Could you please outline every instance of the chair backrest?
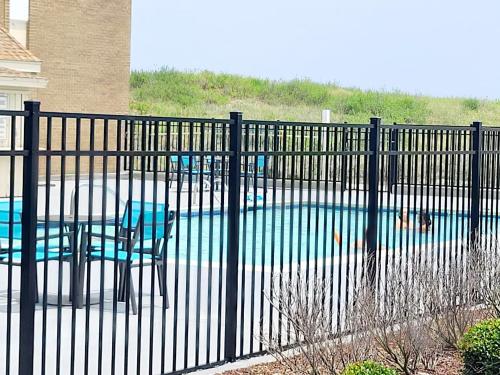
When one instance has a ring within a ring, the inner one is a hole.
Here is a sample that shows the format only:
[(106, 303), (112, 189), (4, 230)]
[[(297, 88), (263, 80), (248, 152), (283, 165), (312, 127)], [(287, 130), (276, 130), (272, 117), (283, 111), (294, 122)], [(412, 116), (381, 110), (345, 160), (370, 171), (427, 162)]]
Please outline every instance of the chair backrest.
[[(21, 213), (22, 211), (22, 200), (20, 199), (14, 199), (12, 203), (13, 204), (14, 212)], [(10, 200), (6, 199), (8, 200), (0, 200), (0, 211), (5, 211), (9, 212), (10, 210)]]
[[(90, 183), (86, 182), (78, 185), (78, 202), (76, 202), (76, 187), (72, 190), (70, 204), (70, 214), (74, 214), (76, 211), (76, 206), (78, 203), (78, 212), (80, 216), (89, 214), (90, 202), (89, 203), (91, 187), (92, 189), (92, 213), (96, 215), (100, 215), (104, 208), (106, 213), (113, 213), (117, 210), (115, 208), (117, 193), (113, 188), (109, 186), (104, 187), (101, 182)], [(127, 203), (119, 198), (119, 203), (118, 212), (122, 212), (124, 206)], [(102, 206), (105, 200), (106, 207)]]
[(139, 228), (141, 216), (141, 201), (127, 201), (123, 214), (121, 222), (120, 232), (124, 237), (127, 231), (129, 230), (135, 233)]
[[(157, 242), (170, 235), (171, 228), (175, 215), (171, 216), (173, 211), (166, 213), (166, 205), (163, 203), (132, 201), (127, 204), (124, 213), (120, 230), (123, 236), (126, 236), (129, 229), (134, 232), (133, 237), (135, 243), (140, 244), (141, 239), (145, 241), (154, 240)], [(137, 249), (137, 244), (134, 249)]]
[(9, 209), (4, 209), (3, 206), (0, 210), (0, 238), (4, 242), (10, 238), (10, 234), (12, 229), (12, 239), (19, 240), (22, 238), (22, 234), (21, 213), (19, 208), (14, 207), (14, 211), (12, 215), (12, 228), (10, 226), (11, 217)]
[(265, 164), (267, 156), (263, 155), (258, 155), (257, 160), (257, 169), (263, 169), (265, 166)]
[[(5, 244), (9, 243), (10, 236), (12, 232), (12, 240), (18, 242), (17, 246), (14, 242), (13, 245), (16, 249), (20, 250), (19, 240), (20, 242), (22, 239), (22, 200), (14, 200), (13, 205), (13, 212), (11, 216), (9, 202), (0, 201), (0, 248), (5, 249)], [(37, 222), (37, 240), (42, 241), (45, 236), (46, 230), (50, 231), (49, 235), (59, 234), (59, 223), (55, 222), (46, 224), (42, 221)], [(12, 227), (10, 226), (12, 221)]]
[[(20, 240), (22, 237), (22, 226), (21, 221), (22, 217), (22, 200), (18, 199), (14, 199), (12, 202), (13, 208), (13, 212), (11, 216), (10, 211), (11, 202), (8, 200), (4, 200), (0, 201), (0, 239), (3, 239), (2, 243), (9, 239), (11, 231), (12, 229), (12, 238), (15, 240)], [(12, 218), (12, 228), (10, 228), (10, 222)]]
[[(179, 160), (179, 156), (177, 155), (171, 155), (170, 158), (171, 163), (177, 165), (179, 169), (184, 169), (189, 167), (189, 156), (187, 155), (182, 155)], [(193, 161), (193, 166), (194, 164), (194, 159)], [(180, 159), (180, 163), (179, 165), (179, 161)]]
[(143, 222), (141, 237), (145, 240), (157, 239), (162, 238), (164, 234), (166, 209), (165, 204), (156, 203), (156, 209), (152, 202), (144, 202), (144, 212), (142, 216)]
[(248, 169), (248, 173), (261, 172), (263, 171), (266, 165), (266, 160), (268, 159), (267, 155), (258, 155), (255, 163), (255, 158), (256, 157), (252, 156), (248, 158), (248, 163), (246, 167), (243, 165), (241, 166)]
[(158, 240), (154, 250), (155, 251), (155, 255), (159, 256), (160, 258), (163, 256), (163, 252), (166, 251), (167, 242), (170, 237), (174, 222), (175, 222), (176, 213), (177, 212), (172, 210), (167, 212), (167, 221), (165, 226), (165, 222), (163, 222), (163, 225), (164, 229), (162, 238)]

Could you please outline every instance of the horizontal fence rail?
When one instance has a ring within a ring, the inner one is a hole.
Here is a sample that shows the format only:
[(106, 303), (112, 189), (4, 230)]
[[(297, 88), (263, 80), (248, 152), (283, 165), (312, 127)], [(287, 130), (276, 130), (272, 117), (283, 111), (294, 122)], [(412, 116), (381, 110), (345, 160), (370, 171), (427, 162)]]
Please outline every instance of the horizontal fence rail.
[(500, 129), (475, 123), (470, 126), (386, 125), (376, 117), (366, 124), (337, 124), (246, 120), (236, 111), (226, 119), (181, 118), (41, 112), (37, 102), (27, 102), (24, 111), (0, 111), (1, 161), (4, 178), (0, 184), (0, 344), (1, 374), (177, 374), (263, 353), (272, 346), (291, 347), (302, 341), (283, 312), (283, 303), (294, 298), (290, 285), (297, 279), (306, 281), (303, 292), (313, 304), (316, 285), (329, 285), (318, 305), (332, 335), (347, 333), (346, 314), (353, 307), (356, 288), (367, 278), (376, 294), (387, 293), (389, 274), (399, 272), (411, 284), (414, 271), (423, 267), (435, 270), (437, 277), (452, 264), (463, 262), (478, 236), (497, 236), (499, 219)]

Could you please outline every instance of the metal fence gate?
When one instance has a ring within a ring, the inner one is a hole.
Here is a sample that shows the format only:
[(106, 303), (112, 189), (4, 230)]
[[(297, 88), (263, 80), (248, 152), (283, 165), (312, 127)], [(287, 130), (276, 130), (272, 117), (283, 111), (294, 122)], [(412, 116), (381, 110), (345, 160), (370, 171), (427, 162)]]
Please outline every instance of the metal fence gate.
[[(394, 264), (445, 265), (463, 255), (478, 233), (497, 234), (500, 211), (498, 206), (500, 129), (476, 124), (465, 126), (385, 125), (377, 117), (362, 125), (302, 123), (244, 120), (239, 112), (226, 119), (200, 119), (40, 112), (40, 103), (27, 101), (25, 111), (0, 111), (0, 117), (7, 122), (11, 148), (0, 150), (4, 198), (0, 199), (0, 351), (0, 374), (166, 374), (181, 373), (265, 352), (271, 341), (293, 346), (295, 340), (285, 319), (274, 305), (273, 294), (295, 275), (330, 280), (329, 302), (322, 307), (328, 312), (332, 333), (342, 333), (342, 315), (359, 278), (368, 274), (375, 291), (384, 290), (384, 276)], [(425, 219), (431, 231), (396, 231), (395, 222), (403, 210), (415, 224)], [(22, 133), (24, 140), (22, 147), (14, 141)]]

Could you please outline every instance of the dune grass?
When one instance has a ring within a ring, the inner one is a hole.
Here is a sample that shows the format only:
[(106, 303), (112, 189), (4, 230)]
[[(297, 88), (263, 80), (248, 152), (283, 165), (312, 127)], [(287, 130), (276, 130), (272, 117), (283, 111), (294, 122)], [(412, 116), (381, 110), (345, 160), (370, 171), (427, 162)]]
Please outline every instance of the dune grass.
[(219, 118), (227, 118), (229, 111), (242, 111), (246, 119), (254, 119), (300, 121), (320, 121), (322, 109), (332, 109), (332, 122), (366, 123), (371, 116), (381, 116), (385, 123), (452, 124), (469, 124), (476, 119), (488, 124), (500, 124), (500, 101), (489, 101), (472, 98), (438, 98), (410, 95), (399, 92), (364, 91), (357, 89), (343, 88), (333, 84), (319, 84), (306, 79), (287, 81), (275, 81), (228, 74), (219, 74), (206, 71), (198, 72), (182, 72), (166, 68), (155, 72), (137, 71), (132, 72), (130, 81), (131, 95), (131, 111), (138, 114)]

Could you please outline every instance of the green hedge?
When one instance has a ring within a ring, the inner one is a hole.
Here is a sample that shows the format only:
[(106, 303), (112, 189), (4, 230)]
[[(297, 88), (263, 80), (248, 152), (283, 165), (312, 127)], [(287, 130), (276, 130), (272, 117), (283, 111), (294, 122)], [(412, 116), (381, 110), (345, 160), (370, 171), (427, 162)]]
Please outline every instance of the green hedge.
[(475, 375), (479, 374), (486, 375), (496, 375), (500, 374), (500, 319), (495, 319), (482, 322), (471, 328), (464, 336), (460, 342), (459, 345), (464, 361), (464, 375)]
[(396, 371), (392, 369), (386, 367), (378, 363), (371, 361), (365, 361), (363, 362), (355, 363), (348, 366), (342, 373), (342, 375), (397, 375)]

